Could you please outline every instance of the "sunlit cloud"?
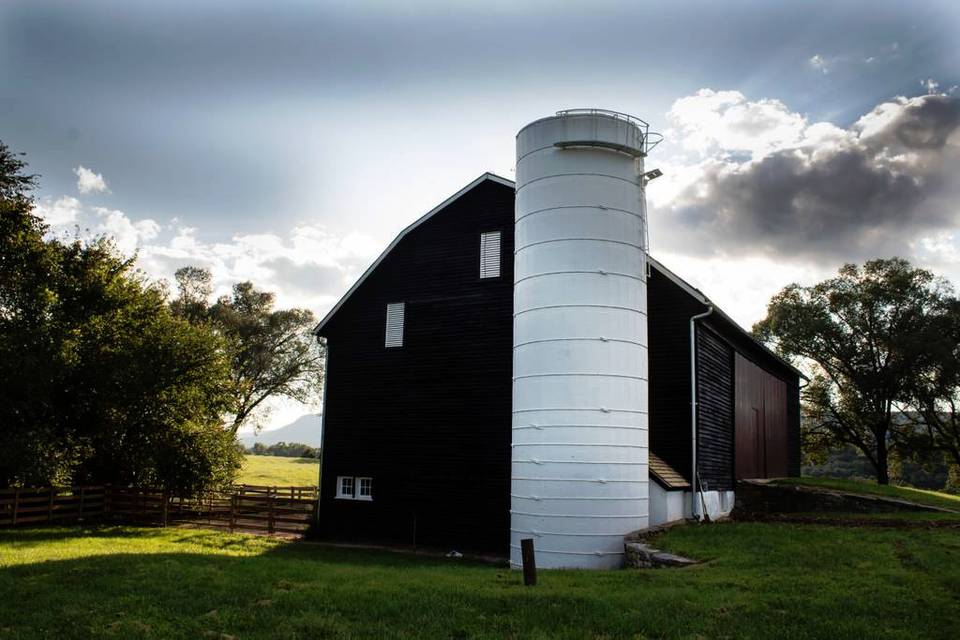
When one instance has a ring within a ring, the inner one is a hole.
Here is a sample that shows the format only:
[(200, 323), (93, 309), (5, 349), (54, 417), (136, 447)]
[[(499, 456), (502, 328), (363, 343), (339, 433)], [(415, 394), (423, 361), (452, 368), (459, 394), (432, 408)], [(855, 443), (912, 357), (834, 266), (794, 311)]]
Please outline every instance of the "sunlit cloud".
[(101, 192), (109, 192), (109, 189), (102, 175), (81, 165), (73, 169), (77, 178), (76, 187), (81, 194), (87, 194)]

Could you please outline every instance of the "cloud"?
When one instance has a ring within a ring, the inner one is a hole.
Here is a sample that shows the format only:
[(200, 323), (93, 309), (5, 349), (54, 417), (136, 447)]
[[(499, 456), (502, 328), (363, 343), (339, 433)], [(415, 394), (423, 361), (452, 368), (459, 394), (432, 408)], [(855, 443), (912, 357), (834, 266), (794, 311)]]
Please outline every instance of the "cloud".
[(786, 105), (778, 100), (767, 99), (751, 102), (739, 91), (714, 91), (710, 89), (701, 89), (695, 94), (675, 101), (667, 116), (671, 126), (666, 134), (668, 138), (680, 140), (683, 147), (703, 155), (709, 154), (745, 152), (762, 155), (770, 150), (798, 143), (807, 125), (805, 118), (789, 110)]
[(77, 189), (82, 194), (87, 194), (99, 192), (105, 192), (109, 193), (110, 191), (102, 175), (80, 165), (73, 170), (77, 178)]
[(920, 85), (926, 89), (928, 94), (937, 94), (940, 84), (930, 77), (928, 79), (920, 81)]
[(131, 221), (123, 211), (107, 209), (102, 207), (94, 207), (92, 210), (96, 216), (95, 226), (90, 230), (93, 235), (105, 235), (111, 237), (122, 252), (129, 254), (134, 252), (138, 247), (151, 240), (157, 238), (161, 228), (159, 224), (151, 219), (147, 219), (135, 222)]
[(130, 255), (136, 252), (138, 266), (151, 278), (172, 283), (177, 268), (190, 265), (208, 268), (213, 274), (214, 295), (227, 294), (234, 283), (250, 279), (257, 287), (275, 292), (279, 306), (309, 308), (318, 315), (326, 312), (382, 250), (382, 245), (371, 237), (356, 233), (339, 236), (331, 233), (321, 225), (298, 225), (285, 234), (268, 233), (237, 235), (225, 241), (205, 240), (197, 228), (185, 226), (176, 218), (164, 225), (152, 219), (134, 219), (122, 210), (86, 205), (76, 198), (64, 196), (56, 200), (45, 199), (36, 203), (34, 211), (47, 222), (53, 235), (72, 238), (79, 234), (81, 240), (104, 236), (111, 238), (121, 252)]
[(68, 196), (63, 196), (54, 201), (49, 198), (44, 198), (36, 202), (34, 206), (34, 213), (45, 220), (49, 225), (57, 227), (69, 227), (73, 225), (78, 221), (82, 205), (78, 199)]
[(813, 68), (820, 71), (824, 74), (829, 73), (829, 65), (828, 61), (824, 57), (819, 54), (816, 54), (810, 58), (808, 62)]
[(956, 226), (960, 213), (955, 203), (960, 190), (956, 177), (960, 171), (960, 100), (944, 94), (895, 99), (878, 106), (845, 129), (828, 123), (812, 123), (777, 100), (749, 101), (739, 92), (702, 91), (676, 102), (668, 115), (676, 130), (693, 138), (684, 145), (698, 152), (696, 163), (682, 165), (666, 199), (656, 200), (653, 215), (662, 217), (656, 240), (667, 249), (731, 256), (774, 256), (783, 260), (808, 259), (852, 260), (909, 252), (910, 242)]

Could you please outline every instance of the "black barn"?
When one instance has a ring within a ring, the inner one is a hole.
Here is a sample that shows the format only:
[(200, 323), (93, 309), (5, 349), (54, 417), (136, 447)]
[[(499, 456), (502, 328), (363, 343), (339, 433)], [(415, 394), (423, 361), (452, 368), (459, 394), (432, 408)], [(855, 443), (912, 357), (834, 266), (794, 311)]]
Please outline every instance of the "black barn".
[[(508, 179), (485, 173), (403, 231), (315, 329), (328, 346), (328, 359), (323, 415), (323, 452), (319, 527), (322, 536), (340, 540), (411, 544), (453, 549), (508, 553), (510, 519), (514, 186)], [(799, 475), (799, 373), (752, 338), (701, 293), (652, 259), (648, 281), (650, 476), (663, 491), (688, 490), (692, 481), (690, 317), (712, 311), (696, 323), (697, 453), (701, 490), (730, 493), (737, 478)]]

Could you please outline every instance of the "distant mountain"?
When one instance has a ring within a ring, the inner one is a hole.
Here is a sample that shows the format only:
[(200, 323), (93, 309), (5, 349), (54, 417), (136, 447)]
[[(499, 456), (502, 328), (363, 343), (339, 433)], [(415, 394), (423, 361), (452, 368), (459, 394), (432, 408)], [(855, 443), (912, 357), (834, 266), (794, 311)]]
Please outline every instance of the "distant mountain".
[(237, 439), (247, 448), (258, 442), (268, 446), (279, 442), (300, 443), (316, 447), (321, 446), (321, 423), (320, 416), (316, 414), (308, 414), (302, 416), (286, 426), (274, 430), (262, 431), (258, 434), (241, 436)]

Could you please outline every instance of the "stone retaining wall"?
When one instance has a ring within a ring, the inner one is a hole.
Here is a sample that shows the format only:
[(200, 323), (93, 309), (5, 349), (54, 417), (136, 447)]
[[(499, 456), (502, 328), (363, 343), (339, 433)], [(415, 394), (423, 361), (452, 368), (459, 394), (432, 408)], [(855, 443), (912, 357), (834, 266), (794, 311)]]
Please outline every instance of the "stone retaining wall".
[(881, 496), (872, 496), (828, 489), (794, 485), (780, 485), (762, 481), (739, 481), (736, 490), (736, 502), (733, 514), (734, 519), (751, 519), (767, 515), (787, 513), (809, 513), (816, 512), (839, 513), (942, 512), (946, 510)]

